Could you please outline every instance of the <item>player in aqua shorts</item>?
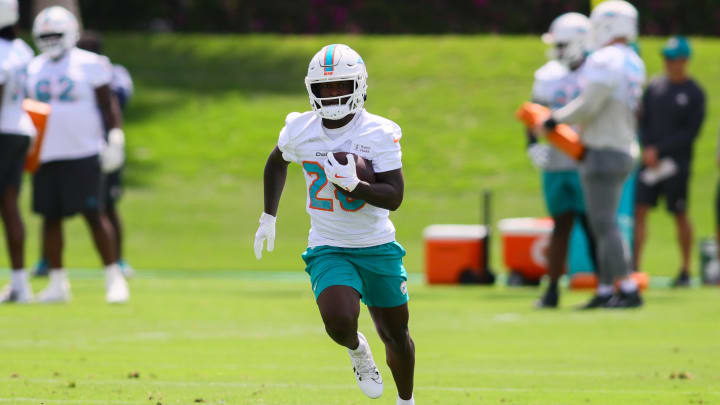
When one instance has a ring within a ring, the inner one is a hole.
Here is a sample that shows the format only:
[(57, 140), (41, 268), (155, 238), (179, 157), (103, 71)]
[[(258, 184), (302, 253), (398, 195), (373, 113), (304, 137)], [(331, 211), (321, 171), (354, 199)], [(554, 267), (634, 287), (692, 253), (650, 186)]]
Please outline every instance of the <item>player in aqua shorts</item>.
[[(308, 248), (302, 256), (327, 333), (337, 343), (348, 348), (357, 383), (367, 396), (377, 399), (383, 392), (383, 381), (373, 359), (367, 340), (357, 329), (361, 300), (366, 304), (386, 350), (387, 363), (392, 371), (398, 392), (397, 405), (413, 405), (414, 344), (408, 330), (408, 305), (407, 274), (401, 261), (406, 252), (395, 240), (395, 230), (388, 213), (399, 208), (403, 198), (404, 184), (400, 149), (401, 128), (392, 121), (369, 113), (364, 108), (367, 89), (367, 71), (361, 56), (346, 45), (334, 44), (322, 48), (310, 61), (305, 82), (313, 111), (289, 114), (279, 136), (278, 144), (270, 154), (264, 172), (264, 207), (254, 245), (256, 257), (260, 260), (265, 240), (269, 252), (274, 246), (276, 216), (287, 173), (288, 163), (295, 162), (302, 166), (308, 190), (306, 208), (311, 220)], [(354, 161), (349, 154), (347, 165), (339, 164), (332, 154), (336, 152), (351, 152), (371, 162), (376, 178), (376, 183), (367, 183), (358, 178)]]
[[(585, 206), (577, 162), (552, 145), (538, 142), (532, 131), (528, 131), (529, 146), (528, 153), (536, 167), (542, 171), (543, 193), (547, 208), (554, 221), (554, 226), (548, 251), (548, 271), (549, 283), (546, 292), (536, 303), (537, 308), (557, 308), (559, 299), (558, 281), (565, 269), (566, 260), (571, 233), (576, 219), (582, 225), (589, 240), (592, 253), (594, 244), (585, 215)], [(549, 51), (550, 60), (535, 72), (535, 80), (532, 91), (533, 101), (546, 106), (553, 110), (561, 108), (578, 96), (581, 91), (581, 75), (586, 56), (591, 24), (588, 18), (580, 13), (571, 12), (560, 15), (553, 21), (548, 32), (542, 36), (543, 42), (552, 46)], [(594, 252), (590, 255), (594, 260)]]

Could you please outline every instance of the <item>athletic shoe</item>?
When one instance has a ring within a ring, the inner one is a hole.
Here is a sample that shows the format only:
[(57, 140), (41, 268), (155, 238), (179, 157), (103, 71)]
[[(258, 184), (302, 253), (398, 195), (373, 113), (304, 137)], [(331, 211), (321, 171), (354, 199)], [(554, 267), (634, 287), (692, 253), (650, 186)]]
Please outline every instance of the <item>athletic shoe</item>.
[(545, 294), (539, 299), (535, 303), (535, 307), (540, 309), (545, 308), (558, 308), (559, 296), (557, 288), (548, 288)]
[(28, 283), (22, 288), (18, 290), (12, 289), (11, 284), (7, 284), (0, 293), (0, 303), (7, 303), (11, 302), (20, 303), (29, 303), (33, 301), (33, 296), (32, 291)]
[(377, 398), (381, 396), (383, 391), (383, 380), (374, 362), (368, 342), (362, 333), (358, 332), (358, 338), (360, 343), (357, 350), (348, 350), (352, 364), (357, 383), (361, 390), (370, 398)]
[(123, 303), (129, 301), (129, 291), (127, 283), (119, 265), (115, 264), (116, 265), (111, 265), (106, 268), (106, 301), (109, 303)]
[(615, 308), (619, 309), (624, 308), (637, 308), (643, 306), (643, 301), (638, 291), (637, 290), (630, 293), (625, 293), (621, 291), (613, 295), (609, 302), (607, 303), (606, 308)]
[(70, 284), (68, 279), (67, 274), (63, 269), (49, 272), (49, 278), (50, 280), (48, 286), (37, 295), (37, 302), (44, 303), (54, 303), (67, 302), (71, 300)]
[(127, 279), (131, 278), (135, 275), (135, 271), (134, 270), (126, 261), (122, 259), (118, 261), (118, 264), (124, 277)]
[(681, 271), (678, 275), (673, 281), (672, 283), (672, 287), (677, 288), (686, 288), (691, 286), (691, 282), (689, 274), (687, 272), (683, 272)]
[(583, 310), (587, 310), (601, 308), (606, 306), (613, 296), (614, 295), (595, 295), (592, 299), (577, 309)]
[(41, 258), (37, 263), (34, 268), (33, 277), (47, 277), (49, 272), (49, 264), (47, 260), (45, 258)]

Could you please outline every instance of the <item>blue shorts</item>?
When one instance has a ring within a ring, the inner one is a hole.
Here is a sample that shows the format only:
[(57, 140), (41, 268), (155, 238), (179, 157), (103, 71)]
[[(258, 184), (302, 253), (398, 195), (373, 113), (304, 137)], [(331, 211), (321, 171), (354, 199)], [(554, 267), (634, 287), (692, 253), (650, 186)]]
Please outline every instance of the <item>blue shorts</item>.
[(571, 212), (580, 214), (585, 213), (585, 206), (582, 188), (579, 175), (577, 171), (546, 171), (542, 173), (543, 193), (548, 211), (553, 217), (561, 214)]
[(370, 307), (382, 307), (387, 308), (400, 306), (408, 302), (407, 273), (403, 265), (402, 260), (406, 253), (403, 247), (397, 242), (391, 242), (386, 244), (364, 248), (348, 248), (325, 246), (309, 248), (303, 253), (302, 257), (306, 264), (305, 271), (309, 274), (312, 287), (316, 300), (325, 289), (331, 286), (342, 285), (354, 288), (360, 295), (364, 303)]

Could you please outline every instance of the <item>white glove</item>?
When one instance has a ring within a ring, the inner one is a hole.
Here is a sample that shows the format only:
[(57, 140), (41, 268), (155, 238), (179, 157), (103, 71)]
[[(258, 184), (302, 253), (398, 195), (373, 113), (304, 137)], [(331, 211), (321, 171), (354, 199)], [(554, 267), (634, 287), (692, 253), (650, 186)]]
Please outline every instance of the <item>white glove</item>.
[(254, 249), (255, 255), (258, 260), (262, 258), (262, 253), (264, 242), (267, 239), (267, 251), (270, 252), (274, 250), (275, 230), (276, 217), (263, 212), (259, 221), (260, 224), (255, 236), (254, 245)]
[(119, 169), (123, 164), (125, 160), (125, 136), (123, 130), (119, 128), (113, 128), (108, 133), (108, 140), (107, 144), (100, 154), (100, 159), (102, 171), (105, 173), (109, 173)]
[(357, 177), (355, 160), (353, 154), (347, 154), (347, 164), (343, 165), (337, 162), (333, 154), (329, 152), (327, 155), (327, 160), (324, 169), (327, 177), (329, 181), (349, 192), (351, 192), (356, 188), (360, 181), (361, 180)]
[(549, 161), (550, 146), (544, 144), (536, 143), (531, 145), (527, 150), (528, 155), (534, 166), (539, 169), (543, 169), (548, 165)]

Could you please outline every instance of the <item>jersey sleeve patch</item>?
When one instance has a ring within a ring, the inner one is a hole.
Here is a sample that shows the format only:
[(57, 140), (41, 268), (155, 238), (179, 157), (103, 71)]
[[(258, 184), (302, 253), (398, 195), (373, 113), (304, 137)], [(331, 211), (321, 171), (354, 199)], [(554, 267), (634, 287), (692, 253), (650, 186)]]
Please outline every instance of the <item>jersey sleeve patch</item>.
[(378, 137), (376, 142), (375, 153), (372, 160), (374, 171), (379, 173), (396, 170), (402, 167), (402, 153), (400, 143), (402, 136), (402, 132), (399, 126), (393, 125), (392, 127), (384, 126), (384, 132)]

